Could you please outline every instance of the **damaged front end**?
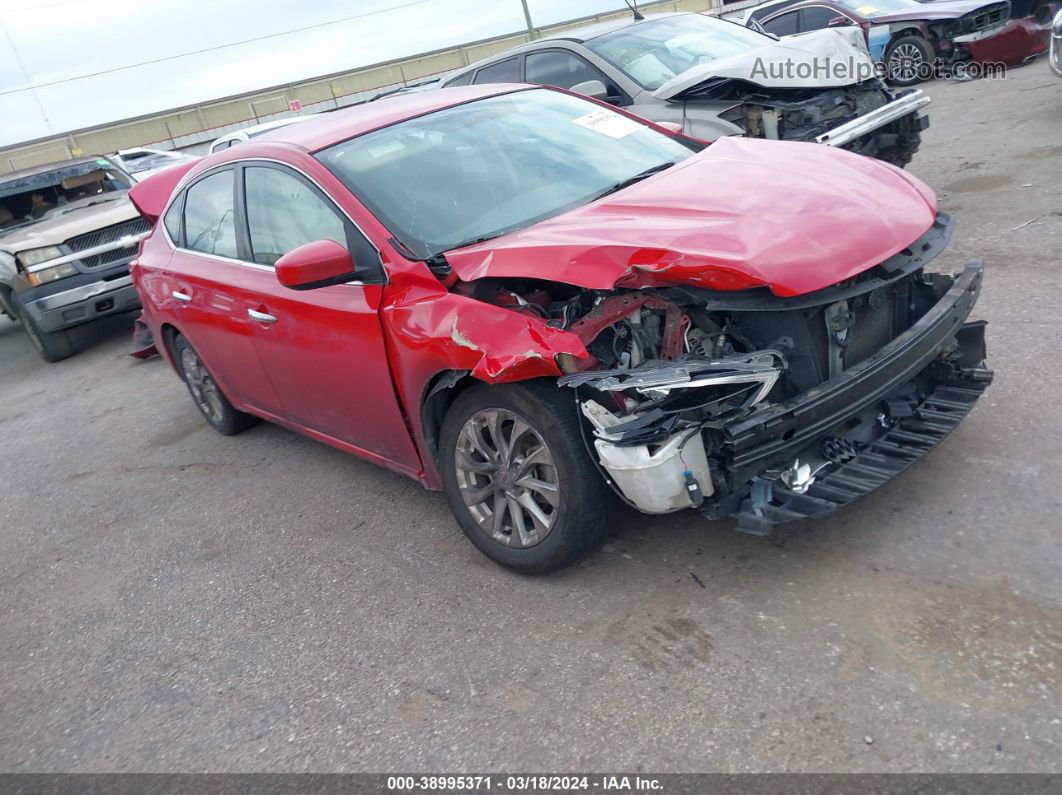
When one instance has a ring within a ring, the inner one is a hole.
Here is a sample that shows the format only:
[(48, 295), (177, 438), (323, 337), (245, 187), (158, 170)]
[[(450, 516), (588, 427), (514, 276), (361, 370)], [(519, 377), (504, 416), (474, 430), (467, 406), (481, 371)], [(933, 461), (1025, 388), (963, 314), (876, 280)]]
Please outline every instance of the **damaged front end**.
[(690, 99), (697, 97), (719, 101), (733, 101), (735, 105), (720, 114), (720, 118), (742, 127), (750, 137), (823, 143), (884, 160), (900, 167), (908, 164), (920, 145), (922, 131), (928, 127), (928, 118), (922, 111), (930, 102), (930, 98), (917, 88), (894, 96), (880, 79), (875, 78), (862, 83), (825, 89), (791, 88), (764, 88), (744, 81), (728, 80), (708, 84), (688, 93)]
[(609, 482), (634, 507), (651, 514), (694, 508), (709, 518), (736, 516), (740, 530), (761, 534), (782, 522), (825, 514), (884, 483), (930, 450), (965, 416), (993, 376), (984, 366), (984, 322), (965, 322), (981, 288), (982, 266), (974, 262), (954, 277), (926, 272), (925, 265), (943, 249), (950, 234), (950, 220), (942, 214), (932, 228), (908, 248), (860, 275), (823, 290), (792, 297), (779, 297), (762, 288), (727, 292), (687, 286), (621, 291), (576, 290), (559, 297), (528, 285), (478, 285), (477, 290), (496, 290), (512, 307), (579, 336), (590, 357), (557, 356), (561, 386), (571, 389), (585, 419), (586, 445)]

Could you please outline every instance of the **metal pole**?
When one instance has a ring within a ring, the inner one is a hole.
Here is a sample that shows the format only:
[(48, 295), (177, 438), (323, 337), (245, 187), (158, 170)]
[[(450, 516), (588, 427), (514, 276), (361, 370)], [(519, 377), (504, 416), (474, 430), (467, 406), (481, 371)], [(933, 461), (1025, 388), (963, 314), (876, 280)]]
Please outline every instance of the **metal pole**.
[(528, 0), (521, 0), (524, 15), (528, 32), (529, 38), (533, 40), (537, 38), (537, 33), (533, 25), (531, 16), (528, 5)]
[(33, 87), (31, 78), (23, 62), (20, 54), (2, 18), (0, 18), (0, 28), (8, 42), (16, 62), (19, 67), (26, 82), (27, 87), (34, 99), (38, 107), (43, 122), (49, 133), (53, 133), (52, 127), (47, 115), (38, 95), (35, 87)]

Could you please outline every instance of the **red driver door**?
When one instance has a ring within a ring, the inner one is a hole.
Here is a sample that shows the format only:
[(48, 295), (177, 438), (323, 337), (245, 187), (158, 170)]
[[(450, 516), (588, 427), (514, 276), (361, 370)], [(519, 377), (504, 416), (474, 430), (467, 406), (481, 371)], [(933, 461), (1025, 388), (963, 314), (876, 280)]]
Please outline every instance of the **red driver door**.
[(323, 440), (355, 448), (362, 455), (413, 473), (420, 471), (420, 462), (395, 393), (378, 313), (382, 294), (383, 273), (372, 245), (326, 195), (300, 172), (272, 163), (251, 161), (240, 166), (246, 255), (260, 266), (272, 266), (281, 256), (306, 243), (329, 238), (348, 247), (365, 281), (306, 290), (289, 289), (274, 278), (262, 284), (256, 305), (248, 310), (259, 360), (278, 394), (286, 417), (291, 423)]

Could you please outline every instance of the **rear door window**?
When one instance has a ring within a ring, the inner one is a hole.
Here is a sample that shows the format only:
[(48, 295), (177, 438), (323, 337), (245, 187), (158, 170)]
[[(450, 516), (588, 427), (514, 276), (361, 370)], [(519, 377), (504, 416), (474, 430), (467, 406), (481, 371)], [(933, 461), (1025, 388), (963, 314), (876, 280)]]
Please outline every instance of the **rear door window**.
[(828, 28), (830, 20), (842, 15), (838, 12), (832, 9), (821, 6), (815, 6), (802, 9), (800, 12), (800, 23), (799, 28), (801, 32), (804, 32)]
[(185, 199), (184, 223), (185, 227), (185, 248), (207, 254), (236, 259), (238, 255), (236, 232), (234, 200), (234, 173), (232, 169), (226, 169), (203, 178), (188, 188)]
[(797, 25), (799, 12), (795, 11), (786, 13), (762, 23), (763, 28), (770, 33), (780, 37), (790, 35), (797, 33), (798, 29)]
[(581, 58), (563, 51), (553, 50), (527, 54), (525, 64), (526, 82), (550, 85), (568, 89), (586, 81), (597, 80), (608, 86), (609, 82), (604, 74)]

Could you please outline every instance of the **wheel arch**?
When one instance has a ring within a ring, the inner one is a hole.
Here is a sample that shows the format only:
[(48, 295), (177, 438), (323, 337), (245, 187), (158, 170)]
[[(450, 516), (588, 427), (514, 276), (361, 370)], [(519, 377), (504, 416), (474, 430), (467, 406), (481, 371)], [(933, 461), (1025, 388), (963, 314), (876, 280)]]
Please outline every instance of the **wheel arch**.
[(174, 371), (180, 374), (176, 363), (176, 359), (174, 353), (174, 343), (177, 336), (182, 333), (177, 327), (170, 323), (164, 322), (160, 328), (160, 333), (162, 344), (162, 349), (160, 351), (167, 360)]
[(903, 38), (910, 36), (915, 36), (924, 39), (936, 50), (938, 38), (931, 30), (912, 23), (906, 23), (901, 27), (890, 31), (890, 37), (886, 47), (886, 52), (898, 41)]
[(472, 376), (469, 370), (446, 369), (437, 373), (428, 380), (422, 393), (420, 404), (420, 425), (426, 453), (433, 467), (437, 468), (439, 444), (442, 423), (449, 408), (459, 395), (474, 385), (487, 383)]

